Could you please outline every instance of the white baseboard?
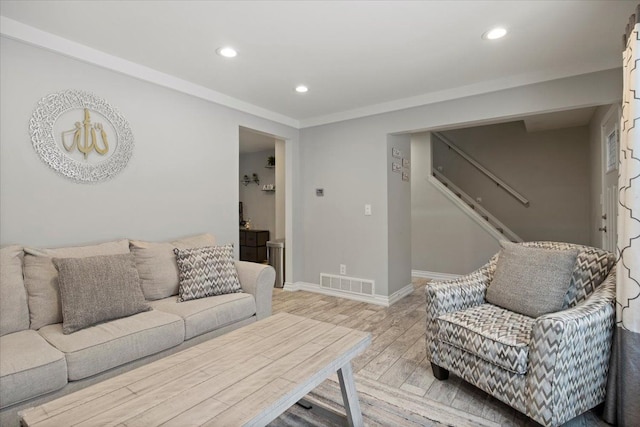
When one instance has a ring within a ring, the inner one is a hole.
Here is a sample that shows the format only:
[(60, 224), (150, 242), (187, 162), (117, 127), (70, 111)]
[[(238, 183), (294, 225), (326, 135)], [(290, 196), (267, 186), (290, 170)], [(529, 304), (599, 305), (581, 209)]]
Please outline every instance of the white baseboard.
[(463, 276), (459, 274), (443, 273), (426, 271), (416, 270), (412, 270), (412, 277), (424, 278), (436, 281), (446, 281), (455, 279)]
[(286, 291), (306, 291), (342, 298), (388, 307), (411, 293), (414, 289), (413, 285), (409, 284), (394, 293), (389, 297), (378, 295), (371, 296), (344, 292), (334, 289), (322, 288), (319, 284), (304, 282), (298, 282), (292, 283), (286, 282), (283, 289)]

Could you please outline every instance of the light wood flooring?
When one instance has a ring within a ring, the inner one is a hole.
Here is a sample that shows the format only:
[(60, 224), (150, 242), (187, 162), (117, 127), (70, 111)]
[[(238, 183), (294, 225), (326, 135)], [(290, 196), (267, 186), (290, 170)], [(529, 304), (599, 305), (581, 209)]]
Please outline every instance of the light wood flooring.
[[(301, 291), (289, 292), (274, 288), (273, 313), (286, 312), (373, 333), (372, 345), (353, 361), (354, 372), (371, 379), (412, 394), (436, 401), (473, 415), (508, 426), (540, 426), (533, 421), (479, 389), (469, 384), (452, 374), (447, 381), (437, 381), (432, 374), (429, 362), (426, 358), (425, 341), (425, 305), (424, 288), (427, 280), (414, 279), (415, 292), (388, 308), (341, 298)], [(564, 424), (568, 427), (587, 426), (609, 426), (591, 411)]]

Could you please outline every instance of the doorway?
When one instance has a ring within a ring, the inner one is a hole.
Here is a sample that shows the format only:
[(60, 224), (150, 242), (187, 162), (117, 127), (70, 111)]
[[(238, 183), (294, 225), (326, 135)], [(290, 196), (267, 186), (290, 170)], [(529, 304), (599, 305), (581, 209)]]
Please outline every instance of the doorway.
[(618, 105), (613, 105), (604, 117), (601, 127), (602, 178), (602, 207), (601, 224), (599, 228), (601, 239), (601, 247), (606, 250), (615, 253), (617, 241), (617, 218), (618, 196), (618, 163), (619, 143), (620, 109)]
[[(246, 127), (239, 127), (239, 203), (240, 251), (240, 260), (263, 263), (267, 262), (277, 254), (281, 260), (283, 254), (279, 249), (283, 249), (286, 236), (285, 205), (285, 142), (283, 138)], [(282, 265), (278, 276), (276, 285), (281, 287), (284, 279), (284, 270)]]

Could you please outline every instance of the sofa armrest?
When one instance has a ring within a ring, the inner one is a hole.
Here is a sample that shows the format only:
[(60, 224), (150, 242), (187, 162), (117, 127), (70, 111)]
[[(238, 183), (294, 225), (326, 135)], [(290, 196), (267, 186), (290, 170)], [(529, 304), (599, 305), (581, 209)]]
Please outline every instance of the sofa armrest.
[(275, 281), (275, 271), (272, 266), (244, 261), (235, 261), (240, 283), (244, 292), (252, 294), (254, 296), (256, 304), (256, 314), (257, 320), (270, 316), (272, 311), (272, 294)]
[(615, 320), (615, 308), (616, 276), (614, 267), (605, 280), (587, 299), (572, 308), (537, 318), (532, 331), (526, 385), (527, 414), (544, 425), (558, 425), (594, 407), (604, 401)]
[(485, 302), (486, 289), (493, 277), (498, 256), (494, 256), (489, 262), (474, 272), (456, 279), (448, 281), (428, 283), (425, 288), (426, 304), (426, 338), (427, 356), (429, 360), (434, 361), (438, 331), (436, 319), (443, 314), (466, 309), (480, 305)]

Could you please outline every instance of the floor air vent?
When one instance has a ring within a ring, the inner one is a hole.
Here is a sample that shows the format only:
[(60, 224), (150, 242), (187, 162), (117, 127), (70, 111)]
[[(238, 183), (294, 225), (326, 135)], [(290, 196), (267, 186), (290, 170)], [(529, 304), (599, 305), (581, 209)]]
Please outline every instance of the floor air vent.
[(350, 277), (320, 273), (320, 282), (321, 288), (334, 290), (335, 291), (345, 292), (355, 294), (373, 296), (374, 294), (374, 281), (372, 280)]

